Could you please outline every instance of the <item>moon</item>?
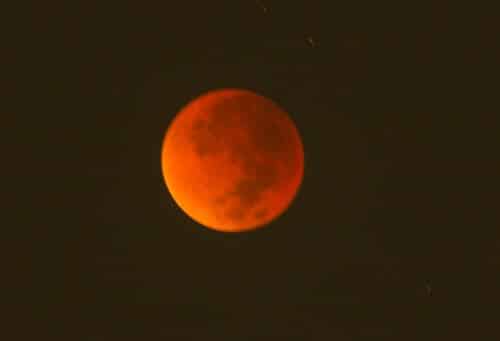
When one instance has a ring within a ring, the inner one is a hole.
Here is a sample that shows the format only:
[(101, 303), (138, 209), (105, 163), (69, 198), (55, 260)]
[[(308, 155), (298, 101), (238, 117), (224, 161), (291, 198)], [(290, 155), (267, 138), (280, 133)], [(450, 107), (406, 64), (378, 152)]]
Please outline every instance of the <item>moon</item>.
[(267, 225), (285, 212), (297, 194), (304, 175), (304, 149), (299, 132), (286, 111), (273, 101), (257, 93), (243, 89), (217, 89), (204, 94), (194, 99), (179, 111), (170, 124), (165, 133), (161, 155), (161, 162), (163, 177), (168, 190), (176, 203), (191, 219), (208, 228), (222, 232), (240, 232), (256, 229)]

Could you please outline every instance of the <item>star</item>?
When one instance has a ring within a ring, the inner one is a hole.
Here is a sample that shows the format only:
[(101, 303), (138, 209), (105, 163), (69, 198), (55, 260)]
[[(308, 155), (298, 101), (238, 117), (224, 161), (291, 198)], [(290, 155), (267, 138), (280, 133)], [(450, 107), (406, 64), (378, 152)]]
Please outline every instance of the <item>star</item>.
[(427, 282), (425, 286), (427, 291), (427, 292), (429, 296), (432, 296), (432, 288), (430, 284), (428, 283)]
[(265, 7), (265, 6), (260, 0), (256, 0), (257, 5), (262, 9), (264, 13), (267, 13), (268, 11), (267, 7)]
[(316, 43), (312, 37), (310, 35), (308, 38), (307, 36), (307, 41), (311, 47), (314, 47), (312, 48), (316, 47)]

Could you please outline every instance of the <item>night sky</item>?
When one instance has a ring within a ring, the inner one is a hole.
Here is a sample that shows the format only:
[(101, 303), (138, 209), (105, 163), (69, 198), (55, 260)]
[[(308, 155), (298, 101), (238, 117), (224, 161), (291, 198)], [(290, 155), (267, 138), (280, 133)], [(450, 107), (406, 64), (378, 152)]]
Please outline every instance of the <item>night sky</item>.
[[(0, 305), (7, 313), (5, 340), (136, 341), (175, 340), (494, 340), (500, 318), (499, 162), (498, 60), (498, 20), (494, 10), (443, 1), (427, 5), (420, 2), (272, 1), (75, 1), (41, 1), (4, 12), (2, 53), (3, 113), (3, 139), (4, 218), (1, 254), (5, 298)], [(267, 96), (287, 110), (302, 134), (305, 152), (305, 178), (291, 208), (270, 226), (250, 233), (226, 234), (205, 229), (186, 216), (174, 203), (161, 177), (160, 156), (163, 134), (177, 111), (192, 99), (209, 90), (228, 87), (245, 88)]]

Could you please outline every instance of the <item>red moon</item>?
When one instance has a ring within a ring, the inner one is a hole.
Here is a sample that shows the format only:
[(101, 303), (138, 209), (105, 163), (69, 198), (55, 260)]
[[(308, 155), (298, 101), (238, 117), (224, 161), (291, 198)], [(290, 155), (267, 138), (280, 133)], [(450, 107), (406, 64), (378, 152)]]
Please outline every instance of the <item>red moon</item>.
[(250, 91), (241, 89), (221, 89), (209, 92), (191, 101), (177, 114), (168, 128), (164, 137), (161, 158), (163, 176), (167, 187), (177, 205), (192, 219), (204, 226), (220, 232), (241, 232), (255, 229), (268, 224), (282, 214), (289, 206), (295, 197), (301, 184), (304, 172), (304, 151), (300, 135), (294, 123), (285, 111), (268, 98)]

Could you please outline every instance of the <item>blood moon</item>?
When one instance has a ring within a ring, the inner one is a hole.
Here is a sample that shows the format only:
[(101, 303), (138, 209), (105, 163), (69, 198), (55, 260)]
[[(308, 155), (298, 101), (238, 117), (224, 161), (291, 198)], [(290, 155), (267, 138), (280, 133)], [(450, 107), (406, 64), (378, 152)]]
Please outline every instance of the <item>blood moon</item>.
[(302, 181), (304, 169), (304, 154), (303, 145), (297, 128), (286, 112), (271, 100), (248, 90), (238, 89), (219, 89), (207, 93), (191, 101), (176, 115), (165, 134), (161, 157), (163, 175), (166, 185), (174, 200), (183, 211), (194, 220), (208, 228), (225, 232), (238, 232), (250, 230), (266, 225), (284, 212), (294, 199)]

